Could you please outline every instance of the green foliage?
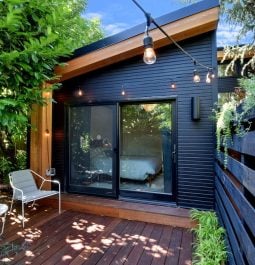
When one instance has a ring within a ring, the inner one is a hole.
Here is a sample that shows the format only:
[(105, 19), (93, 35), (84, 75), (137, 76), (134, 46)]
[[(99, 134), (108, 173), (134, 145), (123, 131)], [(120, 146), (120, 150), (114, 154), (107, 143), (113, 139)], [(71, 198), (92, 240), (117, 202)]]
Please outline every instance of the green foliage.
[(195, 265), (220, 265), (227, 260), (227, 254), (224, 237), (225, 235), (225, 230), (219, 226), (218, 220), (215, 212), (207, 211), (201, 211), (194, 209), (191, 212), (191, 218), (198, 223), (196, 227), (193, 230), (195, 234), (196, 238), (195, 245), (195, 253), (194, 251), (195, 261), (192, 263)]
[[(17, 167), (16, 144), (26, 140), (26, 133), (33, 104), (37, 104), (41, 105), (46, 103), (42, 96), (42, 87), (45, 82), (49, 82), (56, 79), (54, 71), (55, 67), (60, 64), (61, 58), (69, 56), (73, 50), (98, 39), (103, 36), (99, 20), (86, 20), (81, 15), (86, 6), (86, 0), (73, 0), (69, 1), (61, 0), (2, 0), (0, 3), (0, 118), (0, 157), (12, 163), (14, 167)], [(51, 89), (57, 88), (59, 84), (54, 84)]]
[(122, 112), (122, 117), (124, 117), (123, 122), (122, 120), (122, 125), (126, 133), (142, 133), (146, 132), (149, 134), (157, 133), (161, 129), (168, 128), (166, 129), (171, 129), (171, 105), (168, 103), (163, 103), (157, 104), (151, 103), (149, 104), (132, 104), (125, 106), (121, 108)]
[[(249, 130), (249, 126), (243, 127), (244, 123), (248, 124), (247, 117), (251, 112), (255, 110), (255, 76), (249, 78), (243, 78), (239, 80), (240, 85), (242, 88), (242, 92), (245, 96), (241, 98), (237, 95), (231, 98), (229, 102), (224, 103), (219, 111), (215, 111), (216, 115), (217, 125), (216, 129), (217, 143), (217, 149), (219, 153), (221, 146), (224, 146), (225, 158), (224, 162), (226, 167), (227, 161), (227, 153), (228, 147), (231, 142), (233, 133), (237, 134), (239, 136), (244, 136)], [(239, 110), (236, 109), (239, 108)]]
[(13, 166), (11, 161), (7, 158), (6, 158), (3, 156), (1, 156), (0, 161), (0, 174), (2, 178), (1, 181), (3, 182), (1, 183), (8, 184), (8, 173), (12, 171), (13, 170)]
[[(222, 62), (226, 60), (226, 59), (231, 61), (226, 70), (226, 74), (227, 73), (232, 70), (233, 71), (236, 61), (240, 60), (243, 66), (242, 71), (243, 75), (246, 68), (255, 69), (255, 14), (255, 2), (251, 0), (244, 0), (240, 1), (232, 0), (220, 0), (221, 20), (227, 22), (231, 27), (240, 28), (239, 33), (236, 40), (237, 44), (236, 46), (228, 46), (224, 48), (224, 56)], [(249, 43), (243, 46), (238, 45), (241, 38), (246, 36), (248, 33), (250, 37)], [(179, 0), (182, 2), (189, 4), (199, 1), (195, 0)], [(249, 59), (244, 64), (244, 59), (248, 57)]]

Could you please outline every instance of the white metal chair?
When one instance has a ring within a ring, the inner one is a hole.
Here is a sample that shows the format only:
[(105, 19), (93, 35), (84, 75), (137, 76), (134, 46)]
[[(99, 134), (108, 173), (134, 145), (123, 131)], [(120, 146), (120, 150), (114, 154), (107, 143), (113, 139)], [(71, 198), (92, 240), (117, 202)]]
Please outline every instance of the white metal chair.
[(0, 237), (3, 233), (5, 224), (7, 212), (8, 212), (8, 206), (5, 204), (0, 204), (0, 216), (3, 216), (1, 217), (2, 221), (2, 226), (0, 234)]
[[(28, 169), (24, 170), (21, 170), (12, 172), (9, 174), (10, 184), (13, 190), (12, 202), (11, 203), (10, 211), (12, 211), (13, 203), (14, 200), (18, 200), (21, 201), (22, 205), (22, 223), (24, 229), (24, 204), (30, 202), (34, 202), (37, 200), (58, 194), (59, 196), (59, 213), (61, 213), (61, 194), (60, 185), (59, 181), (55, 180), (48, 180), (32, 170)], [(58, 184), (58, 191), (52, 190), (42, 190), (42, 188), (45, 182), (49, 182)], [(42, 182), (39, 189), (38, 188), (34, 179), (34, 175), (38, 177), (42, 180)]]

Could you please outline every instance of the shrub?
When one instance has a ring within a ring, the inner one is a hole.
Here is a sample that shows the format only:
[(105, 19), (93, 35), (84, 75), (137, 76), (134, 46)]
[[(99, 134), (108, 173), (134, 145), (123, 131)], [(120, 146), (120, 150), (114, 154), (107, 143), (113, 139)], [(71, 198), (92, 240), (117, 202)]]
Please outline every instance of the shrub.
[(224, 228), (220, 227), (217, 217), (215, 212), (209, 211), (200, 211), (195, 209), (191, 211), (191, 218), (198, 223), (196, 227), (192, 229), (195, 234), (196, 238), (194, 245), (194, 260), (193, 264), (198, 265), (220, 265), (224, 263), (227, 258), (227, 254), (224, 237), (225, 236), (225, 232)]

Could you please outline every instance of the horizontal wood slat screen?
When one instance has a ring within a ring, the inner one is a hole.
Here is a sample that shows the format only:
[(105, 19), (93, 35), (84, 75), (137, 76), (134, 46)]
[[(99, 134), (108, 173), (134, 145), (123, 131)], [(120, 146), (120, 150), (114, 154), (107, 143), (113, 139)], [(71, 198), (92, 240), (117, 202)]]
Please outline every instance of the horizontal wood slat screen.
[(240, 265), (245, 264), (251, 265), (255, 264), (255, 248), (254, 244), (255, 240), (255, 211), (254, 207), (255, 185), (255, 172), (254, 168), (255, 164), (255, 131), (251, 131), (243, 137), (240, 137), (236, 135), (233, 136), (233, 141), (229, 148), (229, 154), (227, 158), (227, 164), (224, 168), (224, 153), (216, 154), (217, 160), (215, 167), (216, 183), (216, 210), (222, 224), (225, 228), (227, 232), (227, 241), (229, 253), (229, 259), (228, 261), (230, 265), (236, 264)]

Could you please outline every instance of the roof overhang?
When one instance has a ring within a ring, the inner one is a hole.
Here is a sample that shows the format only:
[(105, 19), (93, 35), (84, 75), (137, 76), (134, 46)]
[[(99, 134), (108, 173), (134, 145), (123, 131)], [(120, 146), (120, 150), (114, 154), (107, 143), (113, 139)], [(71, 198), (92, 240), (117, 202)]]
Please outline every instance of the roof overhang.
[[(144, 33), (140, 31), (140, 33), (116, 43), (112, 43), (105, 47), (98, 47), (94, 50), (67, 61), (65, 67), (56, 67), (56, 74), (61, 76), (60, 81), (64, 81), (95, 70), (126, 60), (143, 53), (143, 37)], [(216, 29), (219, 17), (219, 5), (213, 7), (182, 18), (180, 18), (167, 24), (161, 25), (165, 32), (169, 35), (176, 41), (181, 41)], [(171, 44), (170, 41), (157, 29), (155, 28), (150, 31), (150, 35), (153, 37), (155, 49)]]

